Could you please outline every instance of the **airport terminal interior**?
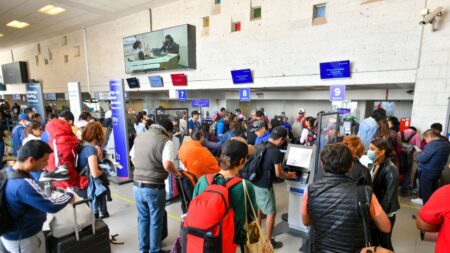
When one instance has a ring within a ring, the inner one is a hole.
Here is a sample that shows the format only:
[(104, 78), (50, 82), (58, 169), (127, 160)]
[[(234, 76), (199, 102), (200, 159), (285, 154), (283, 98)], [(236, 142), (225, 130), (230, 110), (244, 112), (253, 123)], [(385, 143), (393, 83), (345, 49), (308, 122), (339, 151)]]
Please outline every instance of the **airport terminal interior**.
[[(369, 244), (400, 253), (450, 252), (450, 200), (448, 196), (437, 199), (450, 182), (450, 0), (114, 0), (0, 0), (0, 154), (5, 171), (21, 169), (21, 155), (38, 140), (50, 148), (48, 165), (42, 167), (31, 185), (46, 199), (51, 195), (52, 203), (60, 202), (71, 190), (89, 200), (98, 232), (94, 236), (88, 219), (77, 234), (73, 224), (64, 224), (70, 231), (59, 237), (54, 227), (59, 214), (48, 215), (43, 227), (22, 238), (22, 232), (0, 229), (0, 252), (115, 252), (242, 252), (264, 252), (245, 246), (250, 234), (242, 217), (254, 217), (241, 206), (254, 202), (262, 217), (261, 228), (273, 238), (260, 237), (260, 243), (278, 252), (356, 252)], [(230, 205), (234, 208), (234, 242), (220, 244), (220, 251), (209, 251), (198, 246), (218, 231), (202, 228), (200, 236), (186, 228), (196, 219), (195, 214), (201, 199), (206, 211), (208, 206), (201, 176), (218, 173), (226, 178), (236, 169), (234, 176), (246, 179), (253, 199), (241, 191), (237, 202), (235, 188), (228, 190)], [(360, 184), (374, 192), (366, 211), (360, 211)], [(41, 233), (46, 237), (45, 247), (37, 250), (29, 239)], [(145, 206), (140, 198), (146, 192), (164, 192), (164, 196), (151, 195), (151, 207)], [(12, 211), (10, 201), (21, 199), (4, 195), (0, 210)], [(26, 202), (12, 205), (31, 208), (44, 215), (43, 209)], [(361, 221), (361, 213), (370, 214), (368, 228)], [(348, 180), (330, 190), (330, 180)], [(230, 151), (232, 146), (245, 145), (244, 153)], [(356, 163), (361, 170), (361, 176), (352, 176)], [(350, 202), (355, 208), (338, 211)], [(393, 229), (382, 232), (381, 223)], [(354, 194), (354, 201), (340, 194)], [(168, 220), (158, 226), (153, 220)], [(165, 202), (166, 216), (159, 206)], [(60, 137), (65, 128), (70, 136)], [(7, 182), (0, 193), (9, 191)], [(146, 226), (143, 212), (151, 221)], [(268, 226), (275, 212), (274, 225)], [(87, 145), (90, 153), (83, 153)]]

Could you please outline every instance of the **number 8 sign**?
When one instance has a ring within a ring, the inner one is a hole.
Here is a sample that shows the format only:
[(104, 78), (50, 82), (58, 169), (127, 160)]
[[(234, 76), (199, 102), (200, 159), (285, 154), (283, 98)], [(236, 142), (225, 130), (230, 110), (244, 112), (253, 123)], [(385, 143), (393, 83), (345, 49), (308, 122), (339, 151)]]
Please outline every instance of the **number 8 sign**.
[(241, 88), (239, 89), (239, 93), (240, 101), (242, 101), (246, 102), (250, 101), (250, 88)]

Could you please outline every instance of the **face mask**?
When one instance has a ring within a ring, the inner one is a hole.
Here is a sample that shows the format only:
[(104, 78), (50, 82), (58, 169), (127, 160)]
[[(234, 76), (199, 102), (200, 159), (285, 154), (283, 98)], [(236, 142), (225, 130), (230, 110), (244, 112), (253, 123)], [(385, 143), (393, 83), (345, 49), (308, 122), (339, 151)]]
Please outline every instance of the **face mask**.
[(372, 150), (368, 150), (367, 153), (368, 158), (372, 161), (376, 161), (377, 159), (377, 157), (374, 151)]

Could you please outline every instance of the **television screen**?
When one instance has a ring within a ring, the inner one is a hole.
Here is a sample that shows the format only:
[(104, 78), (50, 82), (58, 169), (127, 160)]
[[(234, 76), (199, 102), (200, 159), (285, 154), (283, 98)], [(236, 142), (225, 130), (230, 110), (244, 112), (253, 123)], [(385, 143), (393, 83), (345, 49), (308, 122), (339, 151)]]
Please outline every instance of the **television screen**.
[(137, 78), (133, 77), (134, 78), (128, 78), (126, 79), (129, 87), (131, 89), (136, 88), (140, 88), (139, 80)]
[(145, 72), (165, 70), (182, 69), (189, 68), (196, 69), (196, 37), (195, 26), (189, 25), (183, 25), (174, 27), (136, 35), (123, 38), (125, 69), (126, 74), (140, 72)]
[(27, 63), (22, 61), (18, 61), (13, 63), (5, 64), (1, 65), (4, 85), (5, 84), (17, 84), (24, 83), (28, 82), (28, 74)]

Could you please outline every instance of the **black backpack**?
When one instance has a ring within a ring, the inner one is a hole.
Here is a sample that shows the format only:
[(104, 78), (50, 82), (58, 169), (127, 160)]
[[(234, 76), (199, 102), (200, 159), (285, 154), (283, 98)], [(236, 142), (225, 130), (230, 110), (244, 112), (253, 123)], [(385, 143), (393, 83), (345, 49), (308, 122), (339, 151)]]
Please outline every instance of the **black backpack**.
[(16, 172), (18, 171), (10, 172), (6, 172), (6, 170), (1, 170), (0, 173), (0, 235), (2, 235), (7, 232), (11, 231), (14, 227), (14, 221), (12, 217), (12, 216), (7, 209), (5, 199), (6, 199), (4, 195), (5, 193), (6, 183), (8, 179), (10, 179), (29, 178), (30, 176), (22, 172)]
[(251, 182), (255, 182), (260, 176), (262, 172), (263, 163), (266, 150), (267, 150), (267, 140), (256, 145), (256, 148), (257, 152), (254, 156), (247, 160), (247, 161), (244, 167), (240, 172), (240, 177), (247, 180)]

